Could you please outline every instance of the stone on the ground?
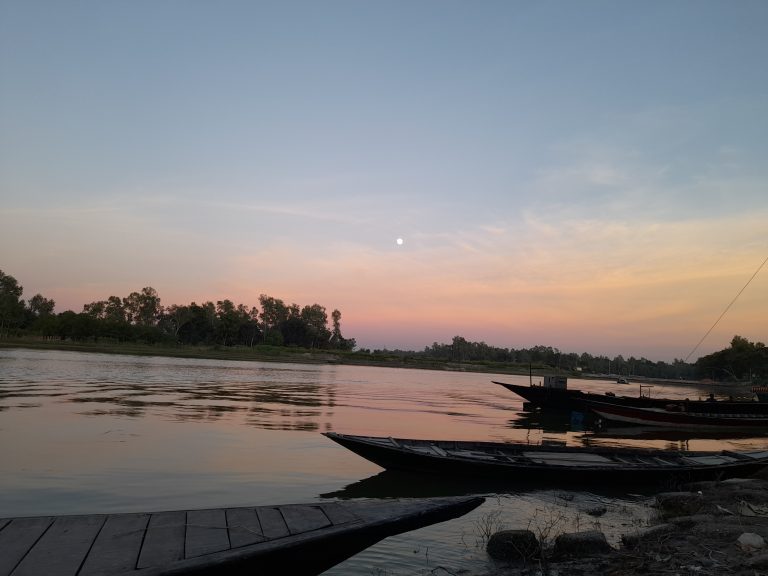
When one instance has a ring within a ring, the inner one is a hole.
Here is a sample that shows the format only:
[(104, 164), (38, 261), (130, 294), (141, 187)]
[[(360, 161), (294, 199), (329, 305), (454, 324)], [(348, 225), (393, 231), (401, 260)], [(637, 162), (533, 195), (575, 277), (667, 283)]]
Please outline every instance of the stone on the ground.
[(515, 561), (524, 561), (535, 557), (539, 555), (541, 548), (539, 543), (534, 533), (529, 530), (505, 530), (494, 533), (490, 538), (486, 547), (487, 553), (493, 558), (498, 560)]
[(667, 492), (656, 495), (656, 505), (662, 517), (689, 516), (697, 513), (704, 506), (705, 502), (701, 493), (693, 492)]
[(554, 548), (554, 555), (557, 557), (582, 557), (605, 554), (615, 551), (607, 541), (605, 535), (599, 531), (593, 530), (589, 531), (562, 534), (556, 538)]
[(745, 532), (740, 535), (737, 541), (742, 550), (749, 552), (762, 549), (765, 547), (766, 543), (762, 536), (758, 534)]

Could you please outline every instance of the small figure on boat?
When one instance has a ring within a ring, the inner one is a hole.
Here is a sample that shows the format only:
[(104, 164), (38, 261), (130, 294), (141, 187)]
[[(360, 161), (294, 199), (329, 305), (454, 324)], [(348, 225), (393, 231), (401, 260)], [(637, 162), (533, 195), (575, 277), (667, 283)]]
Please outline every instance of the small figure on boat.
[(708, 402), (716, 402), (716, 400), (714, 394), (715, 393), (710, 393), (708, 398), (705, 400)]

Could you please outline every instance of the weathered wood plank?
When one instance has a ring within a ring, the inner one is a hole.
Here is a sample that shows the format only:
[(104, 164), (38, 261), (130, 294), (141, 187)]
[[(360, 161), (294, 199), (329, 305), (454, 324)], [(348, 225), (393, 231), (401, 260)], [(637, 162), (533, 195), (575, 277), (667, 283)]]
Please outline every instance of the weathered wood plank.
[(288, 536), (290, 532), (284, 521), (283, 517), (278, 508), (270, 507), (258, 507), (256, 510), (264, 537), (269, 540)]
[(291, 534), (299, 534), (329, 526), (331, 523), (319, 506), (296, 505), (280, 506), (281, 512)]
[(87, 576), (95, 574), (109, 574), (133, 570), (136, 566), (147, 526), (150, 518), (149, 514), (119, 514), (109, 516), (92, 547), (78, 576)]
[(144, 568), (152, 566), (160, 566), (184, 558), (184, 550), (186, 527), (186, 511), (181, 511), (155, 513), (151, 515), (137, 566), (137, 568)]
[(24, 556), (52, 523), (53, 517), (38, 517), (36, 518), (17, 518), (7, 522), (0, 535), (0, 572), (0, 576), (8, 576)]
[(357, 516), (355, 515), (346, 508), (336, 502), (320, 503), (321, 508), (333, 525), (345, 524), (357, 520)]
[(13, 573), (14, 576), (38, 576), (44, 574), (55, 574), (59, 576), (74, 576), (77, 572), (105, 521), (106, 515), (92, 515), (90, 516), (78, 516), (58, 517), (21, 561)]
[(187, 512), (187, 523), (185, 557), (189, 558), (229, 549), (230, 545), (227, 527), (226, 515), (224, 509), (210, 509), (208, 510), (195, 510)]
[(231, 547), (234, 548), (245, 546), (265, 540), (258, 517), (254, 508), (238, 508), (226, 510), (227, 523), (229, 528), (229, 535)]

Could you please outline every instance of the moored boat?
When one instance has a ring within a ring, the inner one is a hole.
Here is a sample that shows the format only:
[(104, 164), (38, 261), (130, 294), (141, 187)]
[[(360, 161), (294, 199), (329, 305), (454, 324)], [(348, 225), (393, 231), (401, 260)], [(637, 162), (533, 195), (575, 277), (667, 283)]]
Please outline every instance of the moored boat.
[(480, 505), (484, 498), (461, 497), (343, 502), (318, 502), (310, 504), (142, 513), (14, 518), (0, 518), (0, 573), (15, 576), (43, 574), (50, 576), (81, 575), (163, 576), (201, 574), (318, 574), (386, 537), (461, 516)]
[(456, 474), (486, 480), (494, 478), (523, 482), (531, 480), (559, 481), (568, 484), (578, 482), (622, 482), (628, 484), (666, 481), (671, 478), (690, 479), (721, 477), (750, 474), (768, 465), (768, 450), (736, 452), (732, 451), (708, 452), (618, 448), (592, 448), (445, 440), (423, 440), (349, 435), (329, 432), (326, 436), (346, 448), (386, 469), (414, 471), (433, 474)]
[(768, 414), (765, 410), (764, 403), (754, 402), (708, 402), (672, 401), (662, 406), (636, 406), (610, 401), (585, 400), (584, 405), (605, 420), (650, 426), (659, 426), (673, 428), (718, 429), (759, 429), (768, 430)]
[(491, 382), (502, 386), (523, 398), (532, 405), (549, 410), (586, 410), (591, 408), (591, 404), (595, 402), (631, 407), (664, 409), (671, 405), (687, 407), (686, 411), (697, 413), (720, 414), (761, 414), (768, 418), (768, 401), (745, 400), (716, 400), (712, 394), (708, 400), (673, 399), (669, 398), (655, 398), (650, 396), (651, 385), (640, 385), (640, 394), (636, 396), (617, 395), (610, 393), (601, 394), (572, 389), (565, 387), (555, 387), (544, 385), (529, 385), (529, 386), (493, 381)]

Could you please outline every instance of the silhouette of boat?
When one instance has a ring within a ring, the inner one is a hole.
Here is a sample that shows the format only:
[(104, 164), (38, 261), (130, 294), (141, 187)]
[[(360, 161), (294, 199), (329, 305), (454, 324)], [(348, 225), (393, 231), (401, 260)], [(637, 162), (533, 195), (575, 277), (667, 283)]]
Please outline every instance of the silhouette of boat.
[(735, 452), (731, 451), (712, 452), (655, 450), (651, 449), (599, 447), (577, 447), (446, 440), (425, 440), (362, 436), (356, 436), (329, 432), (324, 435), (348, 449), (386, 469), (406, 470), (445, 476), (459, 475), (481, 479), (502, 478), (513, 481), (554, 480), (567, 484), (584, 481), (632, 483), (665, 480), (674, 477), (689, 479), (721, 477), (754, 473), (768, 464), (768, 450)]
[(671, 402), (663, 406), (635, 406), (616, 402), (585, 400), (583, 404), (602, 418), (612, 421), (651, 426), (673, 427), (703, 429), (766, 429), (768, 425), (768, 413), (765, 409), (765, 404), (757, 402), (711, 402), (705, 401), (697, 402), (683, 401)]

